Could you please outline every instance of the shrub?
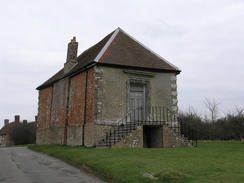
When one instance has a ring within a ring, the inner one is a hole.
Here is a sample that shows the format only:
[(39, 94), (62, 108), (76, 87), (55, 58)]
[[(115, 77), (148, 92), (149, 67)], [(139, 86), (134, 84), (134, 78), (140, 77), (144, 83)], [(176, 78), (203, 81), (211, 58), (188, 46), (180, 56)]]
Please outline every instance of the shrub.
[(9, 135), (10, 133), (10, 138), (14, 143), (16, 145), (28, 144), (32, 144), (35, 143), (36, 139), (36, 124), (34, 123), (28, 123), (24, 124), (18, 123), (17, 125), (13, 125), (10, 130)]

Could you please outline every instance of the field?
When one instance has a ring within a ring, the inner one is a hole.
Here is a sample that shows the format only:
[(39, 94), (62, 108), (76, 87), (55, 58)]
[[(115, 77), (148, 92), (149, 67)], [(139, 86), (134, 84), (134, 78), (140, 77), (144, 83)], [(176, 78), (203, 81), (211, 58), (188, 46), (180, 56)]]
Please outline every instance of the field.
[(196, 183), (239, 183), (244, 182), (244, 142), (237, 142), (231, 141), (229, 142), (199, 142), (199, 146), (193, 148), (189, 147), (183, 148), (141, 149), (137, 148), (113, 149), (93, 149), (81, 147), (74, 147), (55, 145), (33, 145), (29, 146), (30, 149), (47, 154), (54, 157), (58, 158), (75, 166), (86, 170), (109, 182), (133, 183), (140, 182), (151, 183), (155, 182)]

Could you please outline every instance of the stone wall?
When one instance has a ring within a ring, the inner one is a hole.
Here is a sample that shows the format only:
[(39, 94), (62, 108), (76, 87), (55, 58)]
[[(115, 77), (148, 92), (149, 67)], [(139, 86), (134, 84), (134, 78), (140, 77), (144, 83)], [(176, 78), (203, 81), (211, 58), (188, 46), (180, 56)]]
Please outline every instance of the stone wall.
[(126, 109), (127, 111), (126, 104), (126, 94), (127, 96), (126, 89), (126, 85), (127, 75), (123, 73), (122, 69), (106, 67), (98, 66), (96, 66), (95, 75), (95, 104), (94, 102), (95, 108), (95, 123), (98, 124), (112, 124), (116, 123), (119, 119), (123, 118), (126, 114)]
[(95, 124), (94, 139), (94, 144), (97, 145), (102, 139), (106, 138), (106, 132), (108, 132), (108, 131), (111, 127), (111, 125), (101, 124)]
[(172, 73), (151, 72), (140, 70), (135, 70), (116, 68), (107, 67), (99, 66), (95, 66), (95, 89), (94, 98), (95, 96), (94, 105), (94, 114), (96, 124), (115, 124), (121, 119), (126, 116), (129, 106), (128, 107), (129, 100), (128, 96), (129, 96), (130, 83), (138, 83), (146, 85), (146, 94), (145, 105), (150, 106), (162, 106), (166, 107), (171, 110), (173, 110), (177, 113), (178, 112), (177, 103), (177, 93), (176, 74)]
[(163, 128), (163, 147), (165, 148), (182, 147), (187, 147), (190, 146), (188, 147), (192, 146), (186, 142), (181, 136), (176, 133), (166, 125), (164, 125)]
[(82, 141), (83, 127), (82, 125), (71, 125), (67, 127), (67, 145), (73, 146), (82, 145)]
[(51, 143), (50, 140), (50, 130), (48, 129), (44, 129), (40, 130), (40, 129), (36, 131), (36, 144), (41, 145), (49, 144)]
[(13, 141), (10, 139), (10, 135), (8, 133), (4, 135), (0, 135), (0, 147), (3, 147), (10, 146), (14, 145)]
[[(163, 148), (184, 147), (190, 147), (191, 145), (186, 142), (181, 136), (173, 132), (172, 128), (171, 130), (167, 125), (147, 125), (145, 126), (138, 126), (136, 130), (134, 130), (130, 133), (123, 139), (111, 147), (116, 148), (145, 148), (149, 147), (154, 148)], [(149, 132), (153, 133), (149, 136), (151, 136), (150, 146), (144, 141), (146, 141), (145, 128), (152, 128)]]
[(64, 127), (52, 127), (52, 128), (41, 130), (37, 130), (36, 137), (36, 143), (40, 145), (49, 144), (61, 144), (63, 145), (65, 141), (64, 136), (64, 131), (65, 133)]
[(143, 126), (138, 126), (136, 130), (134, 130), (125, 137), (125, 138), (118, 142), (114, 145), (113, 144), (112, 148), (143, 148)]
[[(65, 127), (53, 127), (49, 129), (42, 130), (38, 130), (37, 133), (37, 139), (36, 143), (41, 145), (46, 144), (64, 144), (66, 140), (67, 144), (65, 145), (75, 146), (79, 146), (84, 145), (87, 147), (92, 147), (102, 139), (105, 137), (106, 131), (110, 126), (97, 125), (93, 124), (81, 124), (79, 125), (71, 125), (67, 126), (67, 130), (65, 130)], [(84, 133), (84, 142), (83, 139), (83, 131)], [(65, 135), (65, 131), (67, 131), (67, 135)], [(67, 140), (64, 139), (67, 137)]]

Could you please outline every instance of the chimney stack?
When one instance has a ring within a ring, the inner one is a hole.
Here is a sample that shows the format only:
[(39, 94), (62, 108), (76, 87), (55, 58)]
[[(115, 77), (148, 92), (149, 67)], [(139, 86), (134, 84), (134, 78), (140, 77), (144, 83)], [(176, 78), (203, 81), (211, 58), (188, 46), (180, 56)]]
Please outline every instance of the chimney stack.
[(27, 124), (27, 120), (23, 120), (23, 124)]
[(78, 43), (77, 41), (76, 43), (76, 37), (73, 37), (73, 39), (71, 39), (71, 41), (68, 45), (67, 55), (66, 62), (64, 65), (64, 74), (68, 73), (73, 66), (77, 63), (76, 58), (77, 60)]
[(19, 115), (15, 115), (15, 121), (13, 122), (19, 123), (20, 121), (20, 116)]
[(4, 125), (7, 126), (5, 125), (9, 124), (9, 119), (4, 119)]

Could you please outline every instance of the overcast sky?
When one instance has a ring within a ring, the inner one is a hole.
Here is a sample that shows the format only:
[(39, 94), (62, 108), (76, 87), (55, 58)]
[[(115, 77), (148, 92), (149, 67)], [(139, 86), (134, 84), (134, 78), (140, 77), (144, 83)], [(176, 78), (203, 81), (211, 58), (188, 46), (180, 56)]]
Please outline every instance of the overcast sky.
[(222, 113), (233, 110), (237, 107), (244, 108), (244, 0), (133, 0), (125, 0), (121, 1), (111, 0), (93, 0), (89, 1), (81, 0), (44, 0), (40, 1), (34, 0), (0, 0), (0, 20), (1, 24), (0, 35), (0, 129), (3, 125), (4, 119), (14, 120), (14, 114), (21, 115), (21, 122), (24, 118), (31, 122), (37, 113), (38, 101), (38, 92), (36, 88), (62, 68), (66, 58), (68, 43), (74, 35), (79, 43), (79, 54), (99, 41), (108, 34), (119, 27), (148, 47), (181, 69), (181, 73), (178, 77), (178, 92), (179, 108), (184, 111), (191, 107), (200, 112), (207, 110), (204, 104), (205, 97), (220, 102), (219, 109)]

